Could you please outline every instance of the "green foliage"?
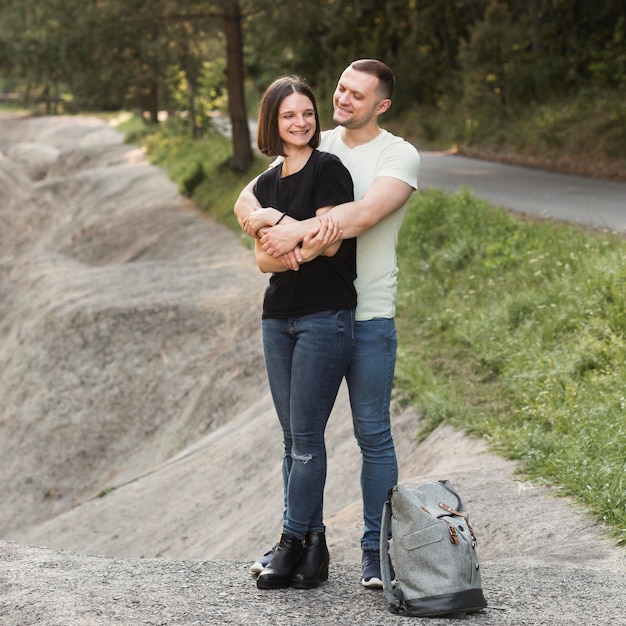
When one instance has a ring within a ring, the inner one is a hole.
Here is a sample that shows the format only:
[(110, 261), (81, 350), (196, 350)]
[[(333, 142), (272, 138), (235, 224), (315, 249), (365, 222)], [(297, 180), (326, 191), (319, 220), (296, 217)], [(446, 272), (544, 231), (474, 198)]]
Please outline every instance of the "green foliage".
[[(418, 103), (434, 104), (445, 98), (457, 98), (459, 94), (458, 64), (457, 57), (461, 41), (469, 36), (470, 28), (483, 14), (486, 0), (449, 0), (444, 3), (437, 0), (393, 0), (382, 3), (377, 0), (364, 0), (357, 3), (329, 2), (312, 3), (307, 0), (273, 0), (267, 4), (260, 20), (258, 14), (253, 15), (246, 27), (248, 42), (254, 42), (247, 55), (248, 73), (253, 79), (258, 91), (262, 91), (278, 74), (297, 73), (314, 85), (322, 103), (329, 103), (339, 74), (352, 60), (359, 58), (380, 58), (392, 67), (398, 79), (391, 116)], [(290, 36), (295, 27), (298, 33), (297, 37)], [(286, 38), (279, 33), (290, 33)]]
[(180, 185), (183, 196), (192, 197), (195, 190), (198, 186), (204, 182), (207, 178), (202, 162), (196, 161), (192, 169), (181, 178)]
[(401, 347), (397, 380), (398, 393), (422, 409), (427, 430), (444, 419), (487, 438), (498, 450), (518, 461), (529, 476), (563, 488), (564, 493), (575, 495), (613, 528), (619, 543), (626, 544), (626, 491), (624, 482), (626, 431), (624, 418), (626, 379), (626, 252), (625, 242), (610, 235), (589, 235), (576, 228), (537, 221), (523, 222), (476, 199), (466, 190), (450, 196), (434, 190), (414, 197), (399, 242), (400, 286), (398, 296), (398, 324)]
[[(153, 118), (159, 110), (168, 110), (175, 101), (172, 95), (181, 71), (192, 94), (202, 91), (202, 66), (208, 57), (224, 59), (224, 47), (217, 33), (220, 2), (187, 3), (184, 11), (173, 0), (134, 0), (122, 3), (107, 0), (95, 3), (85, 3), (78, 0), (49, 0), (43, 3), (32, 0), (7, 1), (0, 12), (0, 76), (15, 76), (21, 78), (24, 98), (30, 97), (30, 89), (51, 98), (62, 91), (70, 92), (79, 107), (94, 110), (111, 110), (128, 106), (150, 111)], [(186, 111), (189, 107), (188, 98), (183, 105)]]
[(619, 88), (624, 89), (626, 85), (626, 17), (622, 16), (616, 21), (614, 32), (612, 37), (605, 40), (602, 46), (592, 51), (591, 60), (589, 67), (595, 85), (604, 88)]
[(582, 91), (575, 97), (560, 98), (521, 107), (510, 107), (512, 113), (504, 118), (495, 115), (485, 116), (485, 110), (478, 110), (466, 116), (463, 126), (461, 116), (432, 115), (427, 118), (430, 122), (436, 145), (455, 143), (468, 150), (474, 149), (514, 156), (526, 162), (586, 175), (594, 175), (607, 178), (625, 178), (626, 168), (626, 101), (619, 92), (593, 90)]
[[(567, 151), (571, 144), (564, 134), (561, 114), (552, 120), (537, 113), (541, 107), (569, 106), (591, 92), (623, 103), (608, 110), (604, 122), (592, 125), (599, 151), (609, 159), (623, 159), (626, 142), (626, 116), (623, 105), (626, 76), (626, 40), (623, 7), (615, 2), (582, 3), (563, 0), (400, 0), (351, 2), (295, 0), (199, 0), (182, 4), (169, 0), (144, 0), (84, 2), (77, 0), (5, 0), (0, 11), (0, 79), (8, 79), (26, 107), (44, 104), (48, 113), (87, 110), (113, 111), (125, 108), (147, 113), (146, 120), (156, 124), (161, 111), (184, 116), (193, 123), (189, 131), (197, 138), (208, 128), (210, 113), (237, 102), (237, 116), (244, 117), (244, 103), (226, 93), (227, 76), (249, 96), (248, 113), (255, 115), (257, 98), (277, 75), (297, 73), (310, 82), (317, 93), (321, 118), (329, 123), (332, 115), (331, 97), (339, 74), (351, 60), (361, 57), (379, 57), (392, 67), (397, 77), (393, 108), (384, 116), (385, 125), (408, 114), (420, 113), (412, 134), (427, 144), (481, 145), (515, 153), (526, 136), (530, 151)], [(240, 11), (244, 36), (243, 47), (226, 42), (227, 6)], [(511, 123), (519, 119), (539, 124), (542, 132), (522, 134), (510, 142)], [(242, 53), (246, 75), (240, 78), (233, 68)], [(596, 144), (573, 148), (576, 153), (585, 153)], [(247, 137), (237, 144), (247, 149)], [(624, 172), (623, 163), (613, 169)]]
[[(144, 125), (137, 129), (136, 122), (131, 122), (134, 132), (127, 132), (127, 141), (141, 145), (146, 151), (151, 162), (166, 169), (170, 177), (179, 187), (181, 194), (191, 198), (198, 207), (209, 213), (221, 223), (239, 231), (239, 227), (233, 212), (233, 206), (244, 183), (240, 174), (234, 173), (230, 167), (230, 161), (232, 157), (232, 145), (228, 139), (216, 131), (209, 131), (202, 139), (194, 140), (189, 132), (187, 123), (179, 118), (173, 118), (157, 127)], [(267, 167), (267, 159), (258, 158), (246, 176), (252, 178)], [(119, 129), (126, 133), (127, 126), (122, 124)], [(250, 239), (242, 235), (242, 241)]]
[(624, 18), (617, 9), (605, 3), (602, 7), (557, 1), (551, 2), (506, 2), (491, 0), (482, 19), (471, 29), (471, 36), (464, 44), (459, 55), (464, 83), (462, 106), (485, 120), (492, 117), (513, 116), (523, 107), (574, 94), (588, 88), (613, 89), (625, 85), (626, 39), (624, 35)]
[(511, 22), (507, 5), (493, 2), (487, 10), (484, 20), (473, 29), (471, 41), (463, 46), (460, 58), (465, 70), (464, 75), (465, 86), (464, 91), (464, 103), (470, 110), (481, 108), (487, 116), (500, 113), (505, 109), (507, 101), (507, 73), (515, 47), (514, 43), (515, 36), (510, 32)]

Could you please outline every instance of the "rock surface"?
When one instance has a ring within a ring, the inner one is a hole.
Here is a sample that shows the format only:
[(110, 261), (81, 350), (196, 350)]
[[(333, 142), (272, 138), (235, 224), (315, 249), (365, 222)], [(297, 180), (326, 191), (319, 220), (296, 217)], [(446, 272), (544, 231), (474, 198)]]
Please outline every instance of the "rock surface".
[[(0, 398), (0, 624), (4, 626), (51, 625), (342, 624), (406, 624), (387, 611), (384, 596), (359, 586), (361, 508), (358, 476), (359, 456), (352, 433), (346, 391), (342, 390), (328, 428), (329, 474), (325, 506), (332, 563), (330, 581), (315, 591), (259, 592), (246, 568), (278, 538), (281, 506), (280, 434), (267, 389), (259, 333), (259, 310), (266, 280), (234, 234), (217, 225), (182, 198), (162, 170), (148, 165), (139, 151), (99, 119), (77, 117), (27, 118), (0, 117)], [(449, 478), (467, 502), (479, 542), (484, 591), (491, 608), (465, 619), (474, 624), (623, 624), (623, 596), (626, 580), (624, 551), (613, 546), (604, 533), (579, 507), (541, 487), (518, 481), (513, 464), (489, 452), (486, 444), (443, 425), (418, 447), (413, 440), (420, 422), (411, 409), (395, 412), (394, 426), (403, 483), (414, 484), (430, 479)]]

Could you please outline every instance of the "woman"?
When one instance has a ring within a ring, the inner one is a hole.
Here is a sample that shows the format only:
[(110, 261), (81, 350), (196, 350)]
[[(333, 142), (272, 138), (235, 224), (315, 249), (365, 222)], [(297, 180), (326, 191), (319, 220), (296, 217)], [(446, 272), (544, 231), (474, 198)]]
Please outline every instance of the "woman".
[[(297, 271), (287, 269), (283, 262), (265, 254), (257, 237), (255, 252), (258, 266), (263, 271), (272, 273), (263, 303), (262, 330), (264, 356), (272, 397), (283, 433), (283, 475), (285, 498), (282, 533), (271, 560), (258, 576), (257, 586), (262, 589), (293, 587), (312, 588), (327, 580), (329, 559), (322, 513), (326, 471), (325, 428), (352, 351), (356, 293), (353, 283), (356, 276), (356, 239), (341, 241), (336, 223), (322, 218), (321, 228), (307, 235), (302, 244), (303, 263)], [(353, 199), (352, 178), (336, 156), (316, 150), (320, 140), (319, 118), (314, 96), (309, 86), (297, 77), (281, 77), (266, 90), (260, 105), (257, 138), (260, 151), (267, 156), (282, 156), (282, 162), (260, 175), (253, 191), (263, 207), (248, 217), (244, 227), (249, 232), (259, 233), (267, 226), (290, 220), (302, 220), (322, 214), (333, 206)]]

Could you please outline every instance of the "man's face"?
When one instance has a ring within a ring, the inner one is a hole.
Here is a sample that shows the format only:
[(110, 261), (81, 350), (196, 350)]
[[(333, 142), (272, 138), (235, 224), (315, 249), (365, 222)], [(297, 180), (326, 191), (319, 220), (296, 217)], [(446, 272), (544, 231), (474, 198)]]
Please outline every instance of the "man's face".
[(380, 105), (383, 100), (377, 88), (379, 83), (378, 78), (370, 74), (358, 71), (348, 67), (340, 77), (333, 98), (334, 110), (333, 119), (335, 123), (348, 129), (354, 129), (363, 128), (376, 116)]

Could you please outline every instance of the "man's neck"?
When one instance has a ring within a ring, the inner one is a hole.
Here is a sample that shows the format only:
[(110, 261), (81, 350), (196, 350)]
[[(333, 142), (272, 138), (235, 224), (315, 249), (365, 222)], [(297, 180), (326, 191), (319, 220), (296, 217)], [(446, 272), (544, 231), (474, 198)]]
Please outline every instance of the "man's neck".
[(354, 129), (343, 128), (342, 133), (342, 140), (348, 147), (352, 148), (369, 143), (371, 141), (380, 135), (382, 129), (377, 125), (373, 126), (367, 126), (362, 128)]

